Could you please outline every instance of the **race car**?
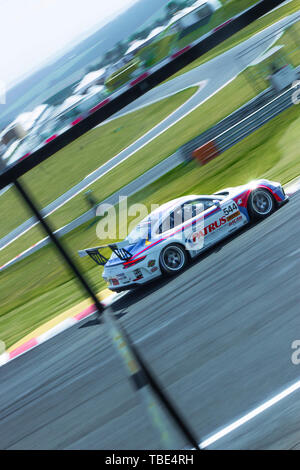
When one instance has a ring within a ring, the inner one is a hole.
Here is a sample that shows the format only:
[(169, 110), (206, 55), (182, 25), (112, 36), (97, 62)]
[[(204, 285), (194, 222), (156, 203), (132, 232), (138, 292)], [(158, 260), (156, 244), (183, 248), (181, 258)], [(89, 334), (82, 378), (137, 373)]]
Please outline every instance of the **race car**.
[[(140, 222), (122, 242), (85, 249), (78, 252), (80, 256), (89, 256), (99, 265), (104, 266), (103, 277), (108, 284), (110, 290), (118, 292), (142, 285), (162, 275), (175, 275), (184, 269), (188, 262), (210, 247), (252, 221), (265, 218), (289, 200), (280, 183), (262, 179), (253, 181), (248, 184), (236, 187), (228, 188), (211, 195), (190, 195), (177, 198), (162, 205)], [(108, 260), (100, 251), (108, 247), (113, 252)]]

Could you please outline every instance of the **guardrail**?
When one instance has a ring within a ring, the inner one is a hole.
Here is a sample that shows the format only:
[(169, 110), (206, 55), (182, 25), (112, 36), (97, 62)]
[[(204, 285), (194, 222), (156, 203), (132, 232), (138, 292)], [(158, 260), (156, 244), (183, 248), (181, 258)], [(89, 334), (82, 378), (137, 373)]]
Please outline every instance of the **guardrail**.
[(190, 141), (180, 148), (180, 152), (183, 159), (190, 160), (193, 156), (193, 152), (199, 148), (203, 147), (208, 143), (212, 141), (218, 150), (218, 154), (224, 152), (234, 145), (265, 124), (279, 114), (293, 105), (292, 96), (295, 88), (292, 86), (279, 95), (272, 95), (272, 90), (268, 90), (260, 97), (267, 102), (257, 108), (255, 103), (239, 110), (210, 129)]
[[(118, 199), (121, 195), (129, 197), (155, 181), (159, 178), (178, 166), (186, 160), (190, 160), (193, 152), (200, 146), (205, 146), (208, 142), (213, 141), (215, 147), (218, 151), (216, 157), (249, 135), (279, 114), (293, 105), (292, 98), (294, 88), (293, 87), (274, 97), (274, 94), (270, 88), (214, 126), (180, 148), (173, 154), (115, 193), (110, 196), (102, 202), (113, 205), (118, 204)], [(81, 215), (71, 222), (55, 231), (56, 237), (61, 237), (95, 217), (95, 213), (93, 209), (90, 210)], [(37, 251), (43, 247), (50, 243), (50, 238), (46, 237), (9, 261), (0, 267), (0, 272)], [(207, 155), (207, 163), (211, 158)], [(6, 236), (0, 241), (5, 242)], [(11, 243), (7, 240), (7, 244)]]
[(48, 141), (41, 144), (33, 151), (21, 157), (18, 161), (8, 165), (1, 162), (2, 166), (0, 173), (0, 190), (48, 158), (71, 142), (110, 117), (131, 102), (141, 96), (202, 55), (243, 29), (245, 27), (283, 2), (283, 0), (273, 0), (272, 4), (265, 0), (261, 1), (231, 18), (231, 23), (223, 24), (222, 28), (208, 32), (189, 45), (157, 64), (147, 71), (147, 75), (143, 74), (133, 82), (128, 83), (90, 110), (87, 116), (82, 119), (76, 119), (73, 125), (49, 136)]
[(265, 124), (279, 114), (293, 105), (291, 97), (292, 93), (291, 88), (252, 114), (217, 136), (215, 139), (216, 144), (220, 152), (224, 152), (235, 144), (243, 139)]

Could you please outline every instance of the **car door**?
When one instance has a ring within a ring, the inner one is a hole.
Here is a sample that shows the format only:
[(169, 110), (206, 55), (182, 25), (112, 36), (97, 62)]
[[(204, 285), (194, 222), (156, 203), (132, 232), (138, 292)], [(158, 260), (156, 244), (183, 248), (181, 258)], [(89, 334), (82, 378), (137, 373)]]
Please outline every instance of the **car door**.
[(220, 200), (214, 199), (209, 199), (205, 202), (206, 208), (204, 212), (204, 247), (207, 247), (215, 243), (225, 236), (227, 232), (227, 223), (224, 211)]
[(202, 205), (202, 210), (197, 213), (189, 222), (185, 227), (186, 245), (192, 256), (198, 253), (203, 249), (216, 242), (224, 236), (226, 221), (223, 210), (221, 206), (221, 198), (218, 202), (216, 198), (202, 198), (192, 202), (197, 206), (197, 204)]
[(195, 245), (199, 243), (199, 235), (204, 227), (204, 218), (203, 214), (205, 209), (204, 200), (196, 198), (196, 199), (188, 200), (181, 204), (171, 212), (171, 213), (164, 217), (158, 227), (157, 234), (163, 234), (169, 242), (171, 238), (173, 241), (187, 244), (187, 249), (194, 249)]

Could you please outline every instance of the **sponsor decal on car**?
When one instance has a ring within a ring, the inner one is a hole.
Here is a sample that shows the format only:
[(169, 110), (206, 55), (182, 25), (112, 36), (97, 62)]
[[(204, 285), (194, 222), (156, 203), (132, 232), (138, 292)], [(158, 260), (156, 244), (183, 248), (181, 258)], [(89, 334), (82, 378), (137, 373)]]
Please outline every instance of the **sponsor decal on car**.
[(199, 239), (204, 237), (209, 233), (210, 233), (219, 228), (223, 225), (226, 224), (227, 221), (225, 216), (222, 216), (222, 217), (210, 224), (204, 227), (204, 229), (193, 233), (187, 240), (187, 242), (192, 243), (196, 243)]
[(241, 211), (238, 211), (232, 214), (227, 217), (227, 221), (229, 222), (233, 219), (241, 215), (240, 212)]
[(234, 202), (232, 202), (225, 207), (223, 207), (223, 211), (228, 221), (228, 217), (234, 213), (236, 211), (238, 211), (238, 207), (236, 203)]
[(148, 267), (153, 267), (155, 264), (155, 260), (150, 260), (148, 263)]
[(239, 215), (241, 216), (235, 218), (229, 222), (229, 226), (231, 226), (241, 221), (242, 219), (242, 215)]
[(144, 276), (143, 275), (140, 269), (135, 269), (137, 270), (134, 270), (135, 279), (132, 281), (136, 281), (142, 279), (143, 279)]
[(248, 198), (251, 192), (250, 188), (249, 190), (246, 190), (238, 196), (234, 197), (233, 199), (238, 205), (242, 207), (246, 207), (247, 205)]

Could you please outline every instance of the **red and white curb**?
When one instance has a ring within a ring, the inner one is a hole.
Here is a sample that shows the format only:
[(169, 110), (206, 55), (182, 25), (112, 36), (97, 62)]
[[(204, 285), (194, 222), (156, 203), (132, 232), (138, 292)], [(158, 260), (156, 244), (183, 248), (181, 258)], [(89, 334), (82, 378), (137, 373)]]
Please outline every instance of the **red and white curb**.
[[(44, 333), (25, 342), (16, 348), (9, 352), (5, 352), (0, 355), (0, 367), (21, 355), (50, 339), (60, 333), (71, 327), (95, 313), (97, 309), (94, 303), (79, 313), (72, 317), (67, 318), (56, 325)], [(111, 305), (115, 301), (124, 295), (126, 293), (117, 294), (113, 292), (110, 296), (100, 301), (105, 306)]]

